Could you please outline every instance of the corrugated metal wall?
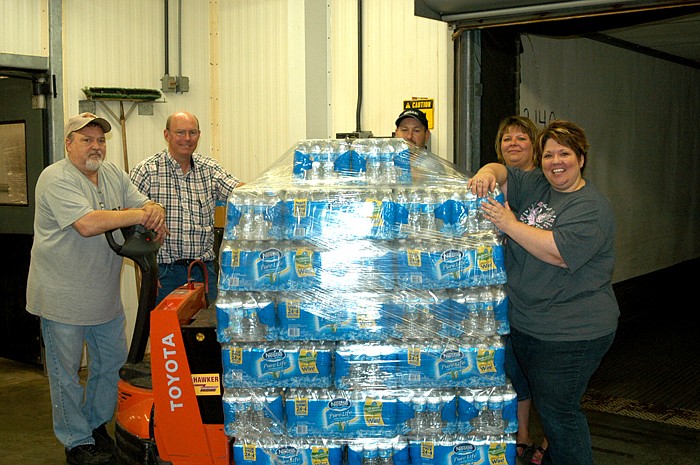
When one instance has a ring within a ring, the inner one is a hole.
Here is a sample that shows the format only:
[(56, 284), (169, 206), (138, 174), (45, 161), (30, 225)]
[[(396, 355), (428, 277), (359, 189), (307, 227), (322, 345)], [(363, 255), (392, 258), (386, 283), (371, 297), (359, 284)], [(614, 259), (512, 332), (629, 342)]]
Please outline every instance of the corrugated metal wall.
[[(226, 168), (246, 182), (254, 179), (297, 141), (308, 137), (304, 117), (312, 100), (323, 99), (327, 108), (325, 121), (318, 121), (329, 136), (355, 130), (358, 93), (357, 30), (358, 1), (264, 0), (169, 0), (169, 75), (183, 74), (189, 78), (189, 92), (165, 94), (163, 103), (155, 103), (153, 116), (139, 115), (135, 105), (124, 102), (129, 167), (164, 147), (163, 128), (167, 115), (182, 108), (198, 115), (203, 132), (198, 151), (219, 159)], [(413, 0), (364, 0), (363, 5), (363, 85), (361, 127), (377, 136), (390, 135), (403, 101), (417, 96), (435, 99), (435, 126), (430, 149), (451, 161), (452, 93), (451, 89), (452, 49), (447, 24), (413, 16)], [(160, 89), (165, 69), (165, 2), (161, 0), (63, 0), (63, 58), (65, 117), (78, 112), (85, 86), (105, 86)], [(0, 53), (47, 56), (47, 0), (4, 0), (0, 6), (5, 22), (0, 35)], [(305, 70), (316, 65), (312, 56), (306, 54), (310, 45), (328, 47), (327, 63), (318, 63), (329, 76), (327, 91), (313, 96), (305, 86)], [(119, 126), (120, 106), (117, 102), (99, 103), (96, 111), (117, 125), (109, 139), (109, 156), (115, 163), (122, 163), (122, 138)], [(307, 44), (308, 28), (327, 28), (327, 44)], [(306, 24), (304, 12), (310, 9), (322, 10), (327, 24)], [(181, 25), (178, 21), (178, 4), (182, 4)]]

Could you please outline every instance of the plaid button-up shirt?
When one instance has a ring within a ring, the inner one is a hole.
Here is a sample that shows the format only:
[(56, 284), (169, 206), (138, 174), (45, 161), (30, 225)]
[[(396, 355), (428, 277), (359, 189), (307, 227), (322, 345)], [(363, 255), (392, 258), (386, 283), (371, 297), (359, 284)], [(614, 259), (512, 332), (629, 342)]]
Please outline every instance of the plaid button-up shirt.
[(182, 259), (198, 259), (209, 261), (214, 259), (214, 214), (217, 201), (225, 202), (233, 190), (240, 182), (237, 178), (226, 172), (215, 159), (194, 152), (190, 170), (185, 175), (180, 166), (165, 149), (141, 162), (131, 170), (130, 175), (132, 181), (138, 189), (152, 200), (163, 205), (166, 211), (166, 224), (171, 234), (165, 238), (162, 246), (159, 250), (157, 262), (166, 264)]

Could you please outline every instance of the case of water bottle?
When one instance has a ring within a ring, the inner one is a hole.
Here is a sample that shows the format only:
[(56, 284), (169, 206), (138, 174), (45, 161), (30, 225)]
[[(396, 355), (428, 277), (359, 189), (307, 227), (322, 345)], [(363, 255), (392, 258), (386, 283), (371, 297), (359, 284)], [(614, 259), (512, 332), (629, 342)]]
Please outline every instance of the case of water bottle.
[[(219, 295), (217, 299), (217, 335), (222, 347), (225, 432), (236, 439), (233, 453), (236, 463), (289, 461), (322, 463), (332, 465), (451, 464), (456, 456), (465, 465), (480, 463), (515, 464), (516, 404), (514, 391), (505, 378), (502, 336), (509, 333), (502, 235), (480, 212), (481, 201), (466, 188), (468, 177), (449, 163), (400, 139), (301, 140), (256, 180), (236, 189), (228, 200), (224, 236), (220, 251)], [(499, 190), (492, 195), (503, 203)]]

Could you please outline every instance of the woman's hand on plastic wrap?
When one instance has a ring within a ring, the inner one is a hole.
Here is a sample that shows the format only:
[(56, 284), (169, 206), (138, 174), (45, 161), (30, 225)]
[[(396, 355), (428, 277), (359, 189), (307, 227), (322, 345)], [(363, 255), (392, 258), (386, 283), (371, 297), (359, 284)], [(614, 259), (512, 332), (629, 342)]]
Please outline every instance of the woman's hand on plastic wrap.
[(496, 188), (497, 181), (495, 175), (489, 172), (485, 172), (482, 170), (476, 174), (468, 181), (467, 186), (471, 191), (471, 192), (479, 197), (485, 197)]
[(508, 202), (502, 205), (494, 199), (489, 197), (485, 201), (481, 203), (481, 209), (484, 214), (484, 217), (497, 227), (500, 230), (507, 234), (509, 229), (508, 226), (512, 222), (517, 222), (515, 215), (510, 209)]

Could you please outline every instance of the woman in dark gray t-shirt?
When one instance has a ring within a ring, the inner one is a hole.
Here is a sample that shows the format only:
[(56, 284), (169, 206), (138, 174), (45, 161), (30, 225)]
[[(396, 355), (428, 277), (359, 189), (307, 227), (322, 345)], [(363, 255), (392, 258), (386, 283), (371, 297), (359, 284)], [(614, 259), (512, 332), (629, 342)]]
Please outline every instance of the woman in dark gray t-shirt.
[(549, 444), (542, 464), (593, 465), (591, 441), (586, 417), (581, 409), (581, 399), (593, 374), (613, 341), (620, 311), (612, 287), (615, 226), (613, 212), (609, 202), (583, 175), (588, 155), (588, 142), (582, 129), (573, 122), (554, 120), (538, 134), (535, 146), (540, 168), (527, 172), (494, 163), (484, 166), (469, 180), (468, 185), (480, 198), (499, 185), (507, 201), (505, 205), (489, 201), (482, 204), (483, 213), (507, 236), (505, 261), (508, 278), (509, 316), (514, 352), (530, 383), (533, 399)]

